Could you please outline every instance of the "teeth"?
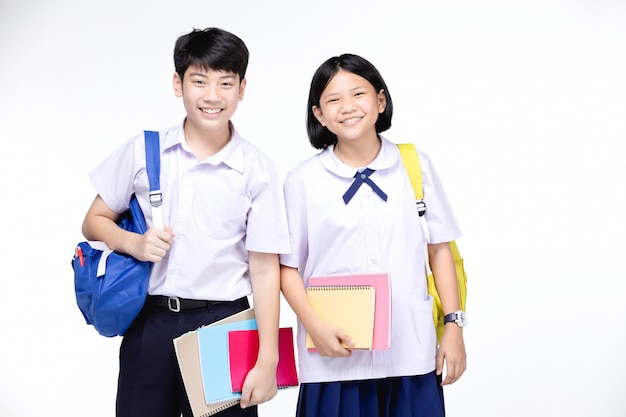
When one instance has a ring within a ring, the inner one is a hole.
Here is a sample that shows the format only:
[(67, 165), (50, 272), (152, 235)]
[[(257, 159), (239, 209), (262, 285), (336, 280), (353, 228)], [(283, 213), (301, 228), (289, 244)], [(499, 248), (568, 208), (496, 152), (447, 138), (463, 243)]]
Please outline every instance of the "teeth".
[(354, 117), (356, 118), (351, 118), (343, 121), (342, 123), (352, 123), (357, 121), (360, 120), (360, 117)]
[(211, 114), (219, 113), (222, 110), (220, 109), (201, 109), (203, 112)]

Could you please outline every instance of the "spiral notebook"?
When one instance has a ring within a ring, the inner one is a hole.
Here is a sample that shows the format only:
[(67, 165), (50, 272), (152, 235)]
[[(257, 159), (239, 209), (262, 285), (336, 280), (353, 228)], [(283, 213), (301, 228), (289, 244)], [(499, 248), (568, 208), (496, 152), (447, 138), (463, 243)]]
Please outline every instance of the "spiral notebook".
[[(228, 342), (231, 388), (232, 392), (241, 392), (246, 377), (248, 373), (254, 366), (257, 359), (259, 348), (259, 339), (257, 330), (242, 330), (228, 332)], [(279, 328), (279, 338), (278, 343), (279, 355), (276, 378), (278, 388), (280, 389), (298, 386), (298, 380), (296, 368), (293, 334), (292, 328)]]
[[(194, 417), (208, 417), (235, 405), (239, 404), (239, 399), (226, 400), (210, 404), (205, 403), (204, 390), (200, 365), (200, 354), (198, 342), (198, 331), (196, 330), (187, 333), (173, 340), (176, 355), (186, 391)], [(209, 325), (213, 326), (225, 323), (254, 319), (254, 309), (251, 308)]]
[(198, 330), (198, 345), (200, 353), (200, 361), (205, 398), (206, 404), (211, 404), (228, 400), (237, 399), (241, 398), (241, 392), (233, 392), (231, 388), (229, 362), (228, 333), (231, 331), (242, 330), (257, 330), (256, 319), (248, 320), (203, 327)]
[[(360, 349), (371, 350), (373, 339), (374, 313), (375, 289), (371, 286), (324, 286), (314, 287), (308, 286), (307, 295), (312, 306), (316, 313), (321, 319), (337, 326), (347, 333), (354, 340), (354, 346), (345, 346), (351, 349)], [(311, 349), (316, 349), (309, 334), (306, 334), (306, 348)]]
[(391, 328), (391, 284), (390, 273), (379, 273), (345, 274), (314, 276), (309, 278), (308, 283), (308, 287), (327, 286), (356, 286), (360, 285), (371, 286), (375, 288), (374, 322), (372, 350), (384, 350), (390, 348)]

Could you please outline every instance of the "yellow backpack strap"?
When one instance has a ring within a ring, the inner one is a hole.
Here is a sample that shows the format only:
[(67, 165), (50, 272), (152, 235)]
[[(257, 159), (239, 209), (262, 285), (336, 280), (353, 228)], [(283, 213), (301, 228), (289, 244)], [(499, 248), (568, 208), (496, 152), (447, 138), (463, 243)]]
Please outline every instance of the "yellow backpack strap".
[(411, 143), (406, 143), (402, 144), (397, 144), (404, 165), (412, 185), (415, 195), (419, 216), (423, 216), (426, 210), (423, 193), (422, 180), (422, 174), (418, 154), (415, 146)]
[[(424, 215), (426, 209), (423, 199), (422, 174), (417, 151), (412, 143), (397, 144), (405, 167), (413, 187), (420, 216)], [(427, 287), (428, 293), (433, 297), (433, 305), (432, 314), (436, 330), (438, 343), (440, 343), (445, 331), (443, 307), (436, 286), (434, 278), (428, 262), (426, 260)], [(460, 254), (455, 241), (449, 242), (456, 270), (458, 288), (460, 299), (460, 309), (465, 311), (466, 307), (467, 287), (467, 277), (464, 269), (463, 260)], [(421, 221), (425, 236), (428, 236), (428, 230), (424, 216)], [(424, 253), (424, 259), (428, 260), (428, 253), (425, 246)]]

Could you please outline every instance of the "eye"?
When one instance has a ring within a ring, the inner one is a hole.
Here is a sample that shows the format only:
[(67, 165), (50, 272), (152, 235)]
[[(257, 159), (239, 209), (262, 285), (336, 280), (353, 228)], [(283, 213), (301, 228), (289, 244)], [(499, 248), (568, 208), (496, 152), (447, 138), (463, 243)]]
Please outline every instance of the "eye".
[(204, 81), (200, 79), (194, 79), (196, 80), (191, 80), (192, 84), (199, 86), (204, 86), (206, 84), (205, 81)]

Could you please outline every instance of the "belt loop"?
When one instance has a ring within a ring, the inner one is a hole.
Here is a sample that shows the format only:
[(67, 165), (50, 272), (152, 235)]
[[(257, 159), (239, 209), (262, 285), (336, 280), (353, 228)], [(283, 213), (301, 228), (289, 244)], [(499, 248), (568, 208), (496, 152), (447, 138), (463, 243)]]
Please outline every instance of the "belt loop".
[(168, 297), (168, 307), (170, 311), (175, 312), (180, 312), (181, 308), (180, 298), (176, 297)]

